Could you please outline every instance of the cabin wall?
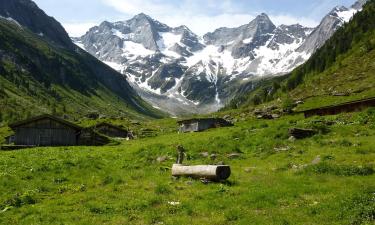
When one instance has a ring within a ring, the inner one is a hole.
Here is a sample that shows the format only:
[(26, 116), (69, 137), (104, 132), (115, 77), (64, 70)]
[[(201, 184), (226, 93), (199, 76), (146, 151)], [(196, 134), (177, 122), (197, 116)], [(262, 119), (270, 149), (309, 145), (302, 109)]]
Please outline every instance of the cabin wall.
[(213, 121), (200, 121), (199, 124), (199, 131), (203, 131), (208, 129), (216, 127), (215, 126), (215, 122)]
[(41, 119), (43, 120), (34, 121), (24, 125), (16, 128), (15, 131), (14, 141), (16, 145), (41, 146), (65, 146), (76, 145), (77, 141), (77, 131), (74, 129), (63, 124), (57, 122), (50, 119)]

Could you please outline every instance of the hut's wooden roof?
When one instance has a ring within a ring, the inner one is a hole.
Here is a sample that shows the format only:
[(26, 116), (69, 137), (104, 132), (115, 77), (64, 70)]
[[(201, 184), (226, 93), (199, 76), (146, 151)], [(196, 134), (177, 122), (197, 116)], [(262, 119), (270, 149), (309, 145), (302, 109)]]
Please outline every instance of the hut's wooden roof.
[(74, 129), (78, 130), (82, 130), (83, 128), (75, 124), (65, 120), (49, 114), (46, 114), (42, 115), (31, 118), (21, 121), (16, 122), (8, 125), (9, 127), (13, 129), (29, 123), (44, 119), (50, 119), (57, 122), (65, 125)]
[(374, 104), (375, 104), (375, 97), (370, 97), (372, 98), (368, 98), (354, 101), (346, 102), (338, 104), (331, 105), (317, 108), (310, 109), (302, 111), (301, 111), (302, 113), (311, 112), (319, 110), (330, 109), (334, 108), (343, 107), (345, 106), (357, 104), (370, 102)]
[(188, 119), (177, 121), (178, 124), (182, 124), (194, 122), (210, 121), (225, 121), (224, 119), (220, 118), (190, 118), (192, 119)]
[(126, 132), (128, 131), (124, 128), (113, 124), (111, 124), (106, 122), (102, 122), (102, 123), (97, 124), (92, 127), (93, 128), (95, 129), (96, 128), (103, 126), (108, 126), (116, 129), (119, 130)]

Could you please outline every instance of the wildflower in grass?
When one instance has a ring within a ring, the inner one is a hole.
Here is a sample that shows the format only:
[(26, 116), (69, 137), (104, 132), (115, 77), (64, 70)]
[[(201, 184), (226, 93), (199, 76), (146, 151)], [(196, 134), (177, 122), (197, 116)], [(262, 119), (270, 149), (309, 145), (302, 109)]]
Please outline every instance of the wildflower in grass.
[(181, 204), (180, 202), (176, 201), (177, 202), (172, 201), (168, 201), (168, 204), (173, 206), (177, 206)]

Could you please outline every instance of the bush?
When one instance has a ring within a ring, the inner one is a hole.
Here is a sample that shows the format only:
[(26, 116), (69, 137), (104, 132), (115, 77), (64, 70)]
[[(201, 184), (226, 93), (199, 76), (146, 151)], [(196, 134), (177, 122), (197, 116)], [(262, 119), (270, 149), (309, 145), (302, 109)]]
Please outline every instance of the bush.
[(22, 194), (17, 194), (11, 198), (6, 201), (5, 200), (5, 205), (8, 206), (16, 207), (18, 208), (24, 205), (32, 205), (36, 203), (36, 201), (33, 195), (34, 193), (30, 191), (31, 192), (26, 192)]
[(282, 108), (284, 112), (292, 112), (292, 110), (295, 106), (294, 102), (293, 101), (290, 97), (287, 97), (284, 101), (282, 105)]
[(326, 124), (322, 123), (316, 123), (312, 124), (311, 128), (315, 130), (320, 134), (328, 134), (330, 131), (330, 129)]
[(351, 147), (353, 144), (349, 141), (345, 139), (339, 142), (340, 147), (341, 146), (346, 147)]
[(364, 193), (355, 194), (341, 202), (342, 208), (338, 216), (341, 219), (347, 219), (350, 225), (372, 224), (375, 220), (375, 190), (371, 190), (373, 191), (368, 191)]
[(155, 189), (155, 193), (157, 194), (161, 194), (165, 195), (170, 194), (172, 193), (171, 189), (166, 185), (162, 184), (158, 184)]

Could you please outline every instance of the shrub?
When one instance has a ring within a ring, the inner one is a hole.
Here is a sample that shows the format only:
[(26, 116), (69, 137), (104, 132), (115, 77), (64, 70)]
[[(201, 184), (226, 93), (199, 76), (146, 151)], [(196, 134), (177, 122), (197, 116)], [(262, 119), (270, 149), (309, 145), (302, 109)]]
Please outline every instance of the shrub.
[(290, 97), (288, 97), (283, 101), (282, 108), (284, 112), (292, 112), (292, 110), (295, 106), (294, 102), (293, 101)]
[(346, 147), (351, 147), (353, 144), (349, 141), (345, 139), (339, 142), (340, 147), (341, 146)]
[(112, 183), (114, 180), (111, 176), (107, 176), (103, 179), (102, 184), (103, 186), (104, 184), (104, 186)]
[(24, 205), (32, 205), (36, 203), (35, 197), (34, 196), (34, 192), (30, 191), (29, 191), (22, 194), (17, 194), (11, 198), (6, 201), (5, 200), (5, 205), (8, 206), (16, 207), (18, 208)]
[(162, 184), (158, 184), (155, 189), (155, 193), (157, 194), (161, 194), (166, 195), (172, 193), (171, 189), (166, 185)]
[(368, 191), (364, 193), (357, 193), (344, 200), (341, 202), (342, 208), (339, 213), (338, 217), (341, 219), (345, 218), (350, 221), (348, 221), (350, 225), (372, 224), (375, 220), (375, 190), (371, 190), (373, 191)]
[(228, 212), (224, 214), (226, 220), (229, 221), (237, 221), (239, 218), (240, 220), (241, 214), (239, 210), (232, 210), (228, 211)]
[(330, 131), (330, 129), (326, 124), (322, 123), (313, 123), (311, 126), (311, 128), (315, 130), (320, 134), (328, 134)]

